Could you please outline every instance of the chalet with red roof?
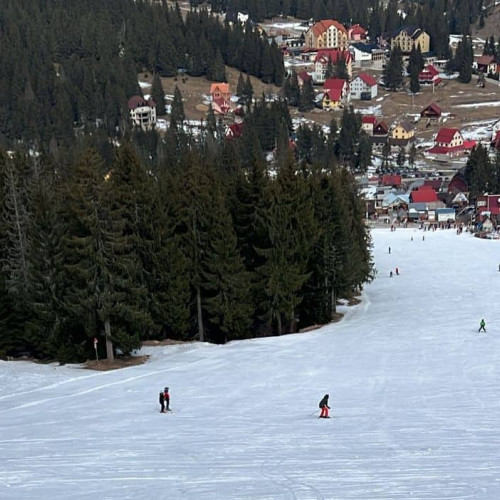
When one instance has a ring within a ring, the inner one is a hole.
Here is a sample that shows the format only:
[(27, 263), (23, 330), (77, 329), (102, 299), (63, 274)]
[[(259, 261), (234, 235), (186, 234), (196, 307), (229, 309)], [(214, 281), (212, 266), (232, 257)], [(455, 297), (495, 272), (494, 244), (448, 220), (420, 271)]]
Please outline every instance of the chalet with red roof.
[(331, 48), (346, 49), (348, 45), (348, 33), (346, 29), (342, 24), (335, 20), (323, 20), (313, 24), (307, 31), (305, 35), (305, 47), (309, 49), (324, 49)]
[(325, 81), (323, 88), (323, 98), (322, 105), (323, 109), (334, 109), (339, 107), (343, 103), (347, 102), (349, 99), (349, 85), (347, 80), (335, 78), (330, 78)]
[(500, 194), (485, 194), (476, 198), (476, 212), (479, 217), (479, 220), (482, 221), (487, 217), (491, 219), (496, 222), (498, 222), (500, 215)]
[(234, 117), (234, 122), (229, 125), (226, 131), (226, 138), (230, 140), (237, 139), (242, 136), (243, 130), (243, 126), (244, 112), (242, 107), (238, 107), (233, 111)]
[(487, 74), (496, 74), (498, 70), (498, 65), (494, 56), (484, 55), (478, 58), (476, 62), (478, 71)]
[(379, 122), (377, 121), (373, 126), (373, 133), (370, 139), (372, 143), (377, 144), (383, 144), (387, 142), (388, 138), (389, 130), (389, 126), (383, 121)]
[(491, 142), (491, 147), (497, 150), (498, 151), (500, 151), (500, 131), (498, 131), (497, 130), (496, 135), (492, 141)]
[(230, 87), (228, 83), (212, 83), (210, 89), (210, 94), (212, 98), (212, 108), (215, 114), (220, 115), (224, 115), (228, 113), (231, 109), (230, 98), (231, 100), (231, 94)]
[(472, 140), (465, 141), (459, 130), (454, 128), (441, 128), (435, 138), (435, 145), (427, 151), (427, 153), (451, 156), (461, 154), (466, 150), (470, 150), (476, 145), (476, 141)]
[(306, 81), (312, 80), (312, 76), (306, 71), (302, 71), (297, 73), (297, 78), (299, 87), (302, 88), (302, 87)]
[(129, 113), (133, 126), (148, 130), (154, 127), (156, 123), (156, 103), (152, 98), (146, 99), (138, 95), (134, 95), (128, 101), (128, 105)]
[(437, 120), (441, 118), (442, 112), (441, 108), (435, 103), (431, 103), (422, 110), (420, 114), (421, 118), (424, 118), (432, 120)]
[(363, 115), (361, 119), (361, 125), (362, 129), (366, 134), (370, 136), (373, 135), (373, 131), (374, 127), (377, 122), (377, 120), (375, 116), (371, 115)]
[(358, 24), (355, 24), (348, 29), (348, 39), (352, 41), (363, 41), (367, 39), (368, 34), (367, 30)]
[(314, 68), (313, 79), (315, 83), (323, 83), (326, 78), (326, 74), (329, 63), (336, 65), (342, 60), (344, 60), (346, 65), (347, 72), (350, 78), (352, 74), (352, 58), (351, 54), (348, 50), (332, 49), (327, 49), (318, 51), (314, 60)]
[(384, 174), (381, 180), (381, 184), (384, 186), (389, 186), (397, 188), (401, 186), (402, 178), (400, 175), (396, 175)]
[(366, 73), (361, 73), (353, 79), (350, 84), (351, 90), (351, 99), (371, 100), (377, 96), (377, 82), (375, 78)]
[(458, 193), (467, 193), (469, 189), (468, 184), (463, 173), (457, 172), (453, 177), (449, 183), (447, 189), (449, 193), (457, 194)]
[(410, 203), (423, 203), (428, 204), (442, 205), (438, 198), (437, 193), (431, 186), (422, 185), (415, 190), (411, 191), (410, 196)]
[(419, 74), (419, 83), (422, 85), (438, 85), (442, 81), (439, 76), (439, 72), (433, 65), (429, 64), (424, 67), (424, 68)]

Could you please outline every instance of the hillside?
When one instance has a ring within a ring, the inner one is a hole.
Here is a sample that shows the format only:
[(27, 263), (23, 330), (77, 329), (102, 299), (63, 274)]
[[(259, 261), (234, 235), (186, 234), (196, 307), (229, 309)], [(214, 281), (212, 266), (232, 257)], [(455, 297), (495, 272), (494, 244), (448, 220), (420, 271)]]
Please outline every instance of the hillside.
[(477, 24), (473, 29), (473, 35), (480, 37), (485, 39), (491, 37), (489, 36), (494, 36), (496, 41), (498, 42), (499, 31), (500, 21), (500, 4), (494, 3), (496, 4), (486, 10), (486, 14), (484, 17), (484, 22), (485, 24), (483, 28), (479, 28)]
[[(492, 500), (500, 497), (500, 463), (498, 419), (500, 408), (500, 322), (494, 305), (499, 303), (498, 241), (476, 239), (466, 232), (457, 237), (455, 229), (423, 233), (417, 229), (374, 229), (374, 254), (379, 276), (364, 291), (360, 305), (345, 309), (344, 320), (309, 333), (229, 343), (223, 346), (196, 343), (143, 349), (151, 357), (146, 364), (112, 372), (92, 372), (76, 366), (41, 365), (24, 362), (0, 362), (0, 450), (2, 454), (0, 496), (3, 500), (60, 499), (91, 499), (174, 498), (179, 500), (318, 499), (459, 499)], [(170, 386), (172, 414), (160, 414), (156, 398), (165, 385)], [(333, 419), (318, 420), (318, 400), (329, 392)], [(480, 317), (486, 319), (487, 333), (477, 334)], [(389, 278), (389, 270), (399, 267), (400, 276)]]

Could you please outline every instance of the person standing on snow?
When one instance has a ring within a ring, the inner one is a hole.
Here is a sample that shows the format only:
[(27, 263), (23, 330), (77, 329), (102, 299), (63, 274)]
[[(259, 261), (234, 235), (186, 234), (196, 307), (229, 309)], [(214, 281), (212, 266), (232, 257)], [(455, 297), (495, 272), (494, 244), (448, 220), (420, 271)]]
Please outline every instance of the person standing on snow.
[(161, 410), (160, 411), (161, 413), (165, 413), (165, 402), (164, 393), (162, 390), (159, 394), (159, 402), (161, 406)]
[(485, 320), (483, 319), (481, 319), (480, 323), (480, 327), (478, 331), (478, 332), (482, 331), (486, 332), (485, 325)]
[(329, 410), (330, 408), (328, 404), (329, 396), (330, 395), (326, 394), (325, 395), (322, 399), (319, 404), (319, 408), (321, 408), (321, 412), (319, 418), (330, 418), (329, 415)]
[(165, 387), (164, 392), (164, 400), (166, 404), (166, 411), (170, 411), (169, 405), (170, 403), (170, 399), (169, 388), (167, 387)]

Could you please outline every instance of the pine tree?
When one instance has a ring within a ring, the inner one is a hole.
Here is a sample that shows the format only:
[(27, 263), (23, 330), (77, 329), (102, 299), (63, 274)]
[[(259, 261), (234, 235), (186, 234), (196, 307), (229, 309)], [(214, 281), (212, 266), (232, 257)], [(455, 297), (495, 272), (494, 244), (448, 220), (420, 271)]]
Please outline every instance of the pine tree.
[(469, 186), (470, 196), (471, 199), (475, 199), (477, 196), (486, 192), (491, 192), (496, 187), (495, 170), (494, 166), (491, 161), (488, 152), (486, 148), (479, 144), (478, 146), (474, 147), (469, 156), (465, 169), (465, 177)]
[[(143, 318), (135, 302), (138, 298), (137, 285), (133, 278), (137, 269), (137, 261), (134, 255), (130, 236), (123, 231), (126, 225), (123, 194), (114, 190), (110, 182), (105, 185), (102, 161), (95, 151), (89, 151), (75, 167), (72, 180), (67, 192), (68, 224), (63, 246), (66, 287), (63, 300), (64, 307), (72, 318), (72, 340), (75, 347), (83, 344), (88, 350), (92, 337), (96, 336), (96, 332), (104, 332), (107, 360), (114, 359), (114, 347), (115, 341), (125, 353), (141, 345), (138, 327)], [(80, 356), (85, 353), (77, 350), (75, 354)]]
[(240, 72), (239, 74), (236, 91), (236, 95), (241, 98), (244, 95), (245, 91), (245, 81), (242, 73)]
[(203, 286), (208, 295), (205, 302), (208, 320), (214, 332), (211, 336), (212, 340), (224, 343), (228, 341), (246, 336), (252, 320), (253, 311), (249, 278), (249, 273), (245, 271), (244, 265), (237, 246), (237, 238), (233, 228), (231, 217), (226, 207), (221, 185), (215, 186), (213, 205), (214, 209), (211, 214), (211, 230), (206, 252), (203, 261)]
[(249, 75), (247, 75), (245, 83), (245, 86), (243, 96), (244, 102), (247, 109), (249, 109), (252, 103), (253, 95), (254, 92), (252, 84)]
[(299, 111), (309, 111), (314, 108), (315, 98), (315, 94), (312, 79), (306, 79), (303, 84), (300, 95), (299, 106), (298, 105)]
[(384, 70), (384, 76), (383, 76), (386, 87), (390, 90), (395, 91), (401, 88), (403, 81), (403, 62), (401, 49), (397, 46), (391, 50), (391, 54), (389, 59)]
[(153, 77), (153, 81), (152, 86), (151, 95), (156, 105), (156, 112), (158, 116), (164, 115), (165, 113), (166, 102), (165, 101), (165, 96), (161, 80), (159, 74), (155, 73)]
[(345, 59), (346, 58), (340, 57), (336, 65), (335, 66), (334, 76), (337, 78), (342, 79), (349, 81), (349, 75)]
[(284, 90), (283, 88), (284, 96), (288, 102), (289, 106), (298, 106), (300, 99), (300, 89), (296, 72), (293, 70), (291, 74), (285, 81)]
[(221, 52), (218, 48), (215, 53), (214, 57), (212, 57), (209, 63), (207, 70), (207, 78), (212, 81), (219, 82), (224, 82), (227, 80), (225, 68), (223, 59), (221, 53)]
[(457, 46), (455, 58), (455, 65), (458, 70), (459, 74), (458, 79), (461, 83), (469, 83), (472, 78), (472, 74), (473, 52), (472, 45), (470, 37), (464, 35), (460, 41)]
[(183, 104), (182, 95), (178, 87), (175, 86), (173, 99), (171, 107), (171, 120), (170, 124), (172, 129), (174, 130), (178, 128), (182, 128), (183, 123), (185, 119), (184, 108)]
[(308, 278), (307, 265), (311, 249), (315, 242), (317, 232), (313, 215), (313, 208), (307, 185), (301, 176), (296, 174), (296, 165), (291, 156), (281, 168), (271, 190), (271, 201), (267, 211), (263, 214), (271, 247), (257, 249), (258, 253), (265, 261), (257, 270), (264, 283), (265, 297), (261, 307), (264, 311), (263, 317), (276, 334), (280, 335), (286, 332), (294, 331), (296, 326), (296, 310), (301, 301), (301, 290)]

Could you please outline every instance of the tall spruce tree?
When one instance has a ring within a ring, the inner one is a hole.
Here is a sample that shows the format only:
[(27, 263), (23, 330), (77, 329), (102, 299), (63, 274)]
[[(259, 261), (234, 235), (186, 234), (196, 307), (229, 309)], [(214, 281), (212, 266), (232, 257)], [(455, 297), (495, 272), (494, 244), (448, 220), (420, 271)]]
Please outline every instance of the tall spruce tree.
[(401, 49), (397, 46), (392, 49), (384, 71), (383, 76), (386, 87), (390, 90), (394, 91), (398, 90), (402, 87), (403, 81), (403, 62)]
[(161, 116), (165, 114), (165, 108), (166, 104), (165, 100), (165, 96), (160, 76), (158, 73), (155, 73), (153, 79), (151, 92), (151, 96), (156, 104), (156, 110), (157, 116)]

